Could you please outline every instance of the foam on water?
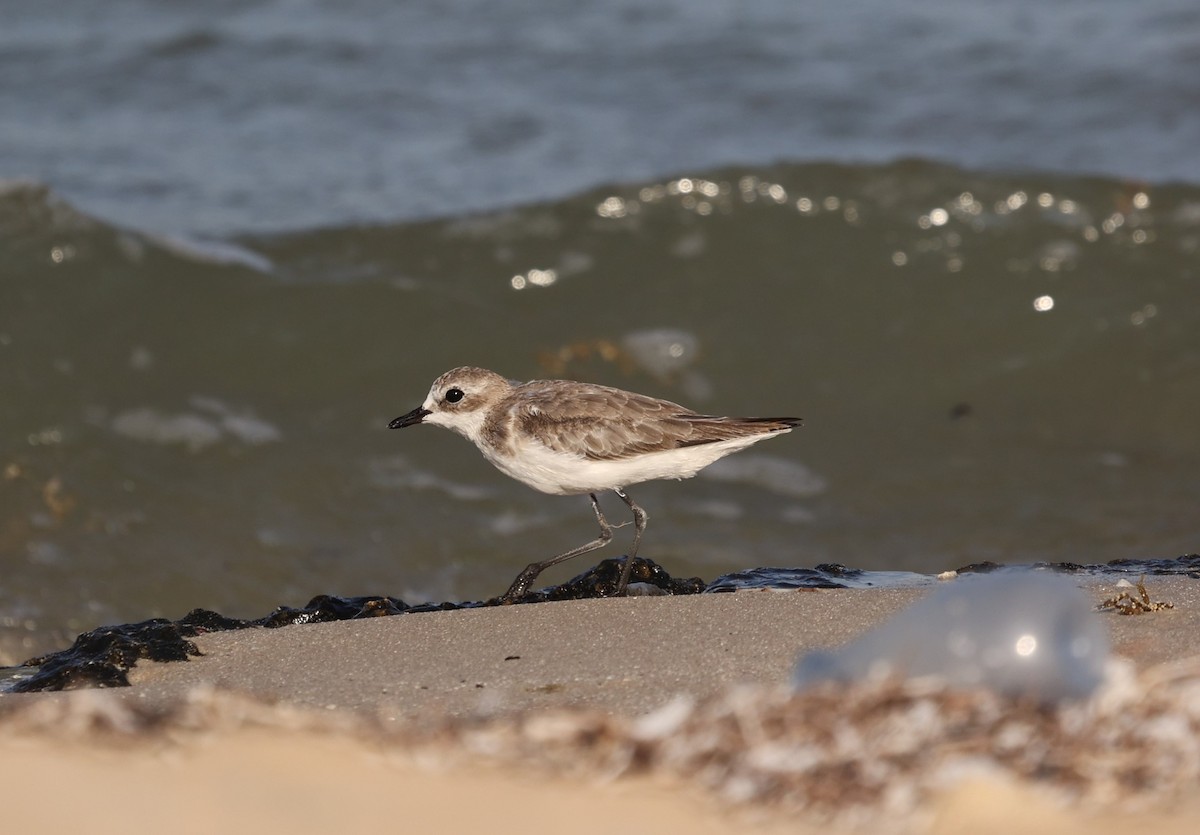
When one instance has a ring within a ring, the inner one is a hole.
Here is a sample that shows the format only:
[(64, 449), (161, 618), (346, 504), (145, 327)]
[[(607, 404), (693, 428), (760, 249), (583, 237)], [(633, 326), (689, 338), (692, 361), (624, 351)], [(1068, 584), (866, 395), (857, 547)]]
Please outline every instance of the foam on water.
[(225, 439), (233, 439), (252, 446), (277, 442), (282, 439), (282, 434), (277, 427), (247, 411), (237, 411), (216, 398), (195, 395), (189, 401), (196, 411), (179, 413), (168, 413), (149, 407), (136, 408), (120, 412), (112, 418), (110, 426), (116, 434), (144, 442), (169, 445), (178, 444), (193, 452), (198, 452)]
[(746, 453), (739, 456), (722, 459), (701, 472), (701, 477), (720, 482), (737, 482), (754, 485), (781, 495), (797, 498), (810, 498), (826, 491), (827, 487), (826, 480), (801, 463), (763, 453)]

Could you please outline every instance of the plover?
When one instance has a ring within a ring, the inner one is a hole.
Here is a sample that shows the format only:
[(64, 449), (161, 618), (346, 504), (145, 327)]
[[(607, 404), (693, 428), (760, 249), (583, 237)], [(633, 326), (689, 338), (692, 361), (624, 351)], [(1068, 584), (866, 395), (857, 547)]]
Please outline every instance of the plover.
[(609, 387), (565, 380), (511, 381), (494, 372), (477, 367), (459, 367), (437, 377), (422, 405), (388, 424), (393, 429), (424, 423), (439, 425), (465, 436), (501, 472), (539, 491), (555, 495), (588, 495), (601, 530), (595, 540), (524, 568), (501, 599), (511, 603), (524, 595), (535, 578), (546, 568), (604, 546), (612, 539), (611, 527), (601, 511), (596, 493), (608, 490), (615, 492), (634, 514), (635, 533), (615, 594), (624, 594), (648, 516), (625, 492), (627, 486), (651, 480), (688, 478), (720, 458), (801, 425), (800, 417), (757, 418), (702, 415), (673, 402)]

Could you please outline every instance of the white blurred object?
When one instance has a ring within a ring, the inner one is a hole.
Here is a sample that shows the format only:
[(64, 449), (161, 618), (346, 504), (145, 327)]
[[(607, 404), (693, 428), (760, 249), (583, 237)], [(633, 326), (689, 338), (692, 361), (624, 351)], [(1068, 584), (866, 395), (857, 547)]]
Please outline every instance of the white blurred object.
[(849, 681), (877, 676), (934, 677), (956, 687), (986, 687), (1005, 694), (1050, 702), (1088, 696), (1103, 680), (1111, 643), (1101, 617), (1080, 590), (1065, 577), (1025, 570), (963, 577), (940, 586), (927, 597), (841, 649), (811, 652), (799, 660), (792, 680), (798, 689), (824, 681)]

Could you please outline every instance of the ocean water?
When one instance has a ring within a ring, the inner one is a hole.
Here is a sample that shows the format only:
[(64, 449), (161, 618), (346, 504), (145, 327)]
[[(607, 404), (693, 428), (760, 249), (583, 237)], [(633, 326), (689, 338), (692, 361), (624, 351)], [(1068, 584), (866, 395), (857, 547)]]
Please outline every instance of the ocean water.
[[(16, 661), (101, 623), (180, 615), (199, 605), (247, 618), (321, 594), (392, 594), (410, 601), (493, 596), (525, 565), (594, 535), (587, 498), (542, 496), (497, 474), (462, 439), (428, 426), (388, 432), (386, 422), (420, 404), (434, 376), (457, 364), (484, 364), (515, 378), (566, 376), (633, 388), (713, 412), (803, 415), (805, 427), (726, 460), (690, 482), (644, 484), (630, 491), (651, 515), (643, 552), (678, 576), (834, 562), (868, 569), (933, 572), (971, 562), (1096, 561), (1173, 556), (1198, 551), (1200, 476), (1200, 170), (1200, 7), (1185, 2), (856, 5), (770, 3), (550, 4), (229, 2), (193, 7), (129, 0), (101, 7), (71, 2), (8, 11), (0, 35), (0, 393), (0, 654)], [(558, 581), (586, 566), (565, 565), (545, 578)]]
[(450, 215), (556, 198), (611, 182), (636, 182), (727, 165), (795, 160), (882, 161), (913, 155), (972, 168), (1088, 172), (1135, 180), (1195, 182), (1200, 124), (1200, 8), (1191, 0), (966, 3), (941, 0), (826, 2), (695, 0), (488, 3), (480, 0), (221, 0), (193, 6), (152, 0), (61, 0), (52, 4), (9, 3), (0, 30), (0, 104), (4, 176), (46, 181), (80, 208), (115, 223), (158, 231), (222, 235)]

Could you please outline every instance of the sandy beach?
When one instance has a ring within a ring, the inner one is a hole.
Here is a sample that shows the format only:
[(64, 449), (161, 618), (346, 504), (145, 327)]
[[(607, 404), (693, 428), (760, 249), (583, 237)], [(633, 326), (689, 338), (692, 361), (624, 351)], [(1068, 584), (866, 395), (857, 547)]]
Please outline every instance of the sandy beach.
[[(845, 643), (920, 598), (925, 590), (808, 590), (579, 601), (444, 612), (202, 635), (196, 643), (204, 655), (183, 663), (141, 663), (130, 673), (131, 688), (0, 695), (0, 788), (10, 825), (47, 829), (48, 810), (68, 799), (82, 809), (101, 809), (112, 796), (122, 797), (122, 812), (87, 820), (91, 831), (146, 831), (167, 824), (184, 831), (254, 831), (267, 826), (306, 831), (388, 822), (505, 832), (828, 831), (880, 826), (867, 809), (855, 819), (808, 807), (780, 787), (739, 799), (731, 765), (717, 780), (711, 753), (703, 766), (681, 765), (677, 739), (699, 739), (743, 708), (766, 728), (783, 718), (822, 725), (821, 710), (859, 715), (905, 700), (913, 712), (946, 697), (936, 693), (864, 693), (824, 696), (798, 706), (783, 687), (799, 653)], [(906, 808), (895, 832), (995, 831), (1114, 832), (1149, 826), (1158, 832), (1193, 831), (1200, 807), (1171, 785), (1116, 783), (1106, 788), (1065, 749), (1080, 748), (1079, 762), (1101, 761), (1083, 729), (1044, 756), (1075, 777), (1039, 780), (1020, 757), (948, 776), (913, 761), (913, 799), (882, 796), (873, 809)], [(1117, 655), (1128, 660), (1121, 707), (1090, 706), (1091, 716), (1145, 716), (1195, 736), (1196, 690), (1200, 644), (1200, 583), (1185, 577), (1155, 577), (1146, 582), (1151, 594), (1174, 608), (1133, 617), (1100, 611)], [(986, 696), (941, 703), (946, 716), (974, 716), (981, 739), (1012, 734), (1012, 718), (1037, 731), (1030, 740), (1049, 739), (1065, 722), (1017, 707), (1009, 718)], [(1118, 590), (1091, 582), (1085, 590), (1098, 604)], [(1194, 763), (1180, 761), (1172, 773), (1195, 784)], [(916, 749), (943, 756), (944, 739), (932, 737)], [(830, 785), (852, 788), (865, 777), (848, 773)], [(1154, 755), (1156, 750), (1134, 751), (1126, 740), (1118, 750), (1129, 757)], [(869, 716), (861, 721), (868, 749), (874, 739)], [(891, 788), (909, 779), (900, 768)]]

